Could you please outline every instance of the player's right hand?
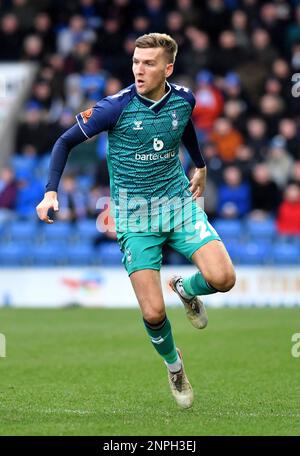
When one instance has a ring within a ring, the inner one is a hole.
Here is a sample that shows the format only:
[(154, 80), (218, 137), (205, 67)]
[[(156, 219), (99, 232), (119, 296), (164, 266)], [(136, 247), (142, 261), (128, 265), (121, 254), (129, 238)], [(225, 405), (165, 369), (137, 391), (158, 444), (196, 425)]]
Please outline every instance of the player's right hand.
[(44, 197), (42, 201), (40, 202), (36, 208), (37, 214), (40, 219), (46, 223), (51, 224), (54, 222), (48, 215), (48, 210), (53, 209), (56, 213), (59, 209), (59, 206), (57, 198), (57, 192), (53, 191), (48, 191), (50, 192), (46, 192)]

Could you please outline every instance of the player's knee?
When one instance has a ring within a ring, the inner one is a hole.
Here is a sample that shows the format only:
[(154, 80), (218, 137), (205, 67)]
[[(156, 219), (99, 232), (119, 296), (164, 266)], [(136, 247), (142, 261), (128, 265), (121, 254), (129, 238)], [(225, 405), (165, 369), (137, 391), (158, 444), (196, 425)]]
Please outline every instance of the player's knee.
[(236, 276), (235, 272), (233, 268), (228, 268), (228, 269), (220, 271), (216, 274), (213, 275), (210, 279), (211, 280), (207, 280), (211, 285), (219, 291), (224, 292), (226, 292), (233, 288), (235, 284), (236, 280)]
[(165, 311), (163, 310), (150, 309), (148, 310), (143, 312), (143, 316), (146, 321), (150, 324), (155, 325), (161, 322), (165, 317)]

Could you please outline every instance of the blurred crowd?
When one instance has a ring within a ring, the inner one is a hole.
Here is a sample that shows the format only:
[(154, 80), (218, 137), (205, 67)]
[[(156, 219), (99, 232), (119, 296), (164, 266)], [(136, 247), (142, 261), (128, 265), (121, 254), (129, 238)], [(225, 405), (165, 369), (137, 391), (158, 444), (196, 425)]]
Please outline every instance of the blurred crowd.
[[(205, 196), (205, 210), (211, 218), (240, 219), (248, 216), (257, 219), (274, 217), (279, 233), (297, 235), (300, 231), (300, 90), (293, 75), (300, 72), (300, 2), (284, 0), (263, 1), (253, 0), (178, 0), (174, 1), (152, 0), (67, 0), (63, 2), (56, 0), (1, 0), (0, 5), (0, 63), (8, 61), (38, 62), (39, 69), (17, 127), (14, 153), (10, 162), (0, 173), (0, 220), (35, 217), (35, 206), (43, 196), (51, 149), (58, 136), (73, 124), (77, 113), (93, 105), (101, 98), (112, 94), (132, 83), (131, 62), (136, 37), (149, 32), (166, 32), (176, 39), (180, 49), (171, 81), (191, 87), (196, 97), (193, 119), (208, 169), (208, 178)], [(105, 157), (107, 134), (102, 134), (75, 148), (71, 155), (60, 188), (60, 219), (73, 221), (97, 217), (96, 202), (98, 198), (109, 194), (109, 181)], [(183, 149), (181, 155), (183, 166), (189, 176), (193, 171), (193, 165)]]

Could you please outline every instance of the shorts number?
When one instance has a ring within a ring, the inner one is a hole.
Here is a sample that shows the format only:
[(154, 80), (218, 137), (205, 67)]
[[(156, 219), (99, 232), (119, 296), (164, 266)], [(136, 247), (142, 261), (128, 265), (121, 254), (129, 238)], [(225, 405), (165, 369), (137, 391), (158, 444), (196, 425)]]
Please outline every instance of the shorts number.
[(199, 221), (195, 224), (195, 228), (198, 230), (199, 228), (200, 232), (199, 235), (201, 240), (206, 238), (207, 237), (211, 235), (211, 234), (207, 229), (206, 225), (203, 221)]
[(208, 221), (206, 225), (206, 223), (202, 221), (198, 221), (195, 225), (195, 229), (200, 230), (200, 231), (199, 235), (201, 240), (206, 238), (207, 237), (212, 235), (213, 232), (216, 236), (217, 234), (217, 233), (215, 229), (214, 229)]

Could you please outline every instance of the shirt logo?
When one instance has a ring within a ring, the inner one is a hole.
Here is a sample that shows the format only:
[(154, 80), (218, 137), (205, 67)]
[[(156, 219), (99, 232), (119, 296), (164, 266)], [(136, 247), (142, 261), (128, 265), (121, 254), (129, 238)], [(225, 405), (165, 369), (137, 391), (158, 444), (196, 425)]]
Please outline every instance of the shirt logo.
[(133, 128), (133, 130), (143, 130), (142, 121), (134, 121), (134, 125), (135, 125)]
[(157, 336), (159, 337), (151, 337), (151, 341), (155, 344), (158, 345), (164, 342), (164, 338), (161, 336)]
[(93, 108), (90, 108), (80, 113), (83, 120), (83, 123), (86, 124), (92, 115), (93, 111)]
[(169, 151), (167, 152), (157, 153), (153, 153), (143, 154), (135, 153), (135, 158), (136, 160), (147, 161), (154, 161), (162, 159), (170, 159), (175, 157), (176, 156), (176, 152), (174, 151)]

